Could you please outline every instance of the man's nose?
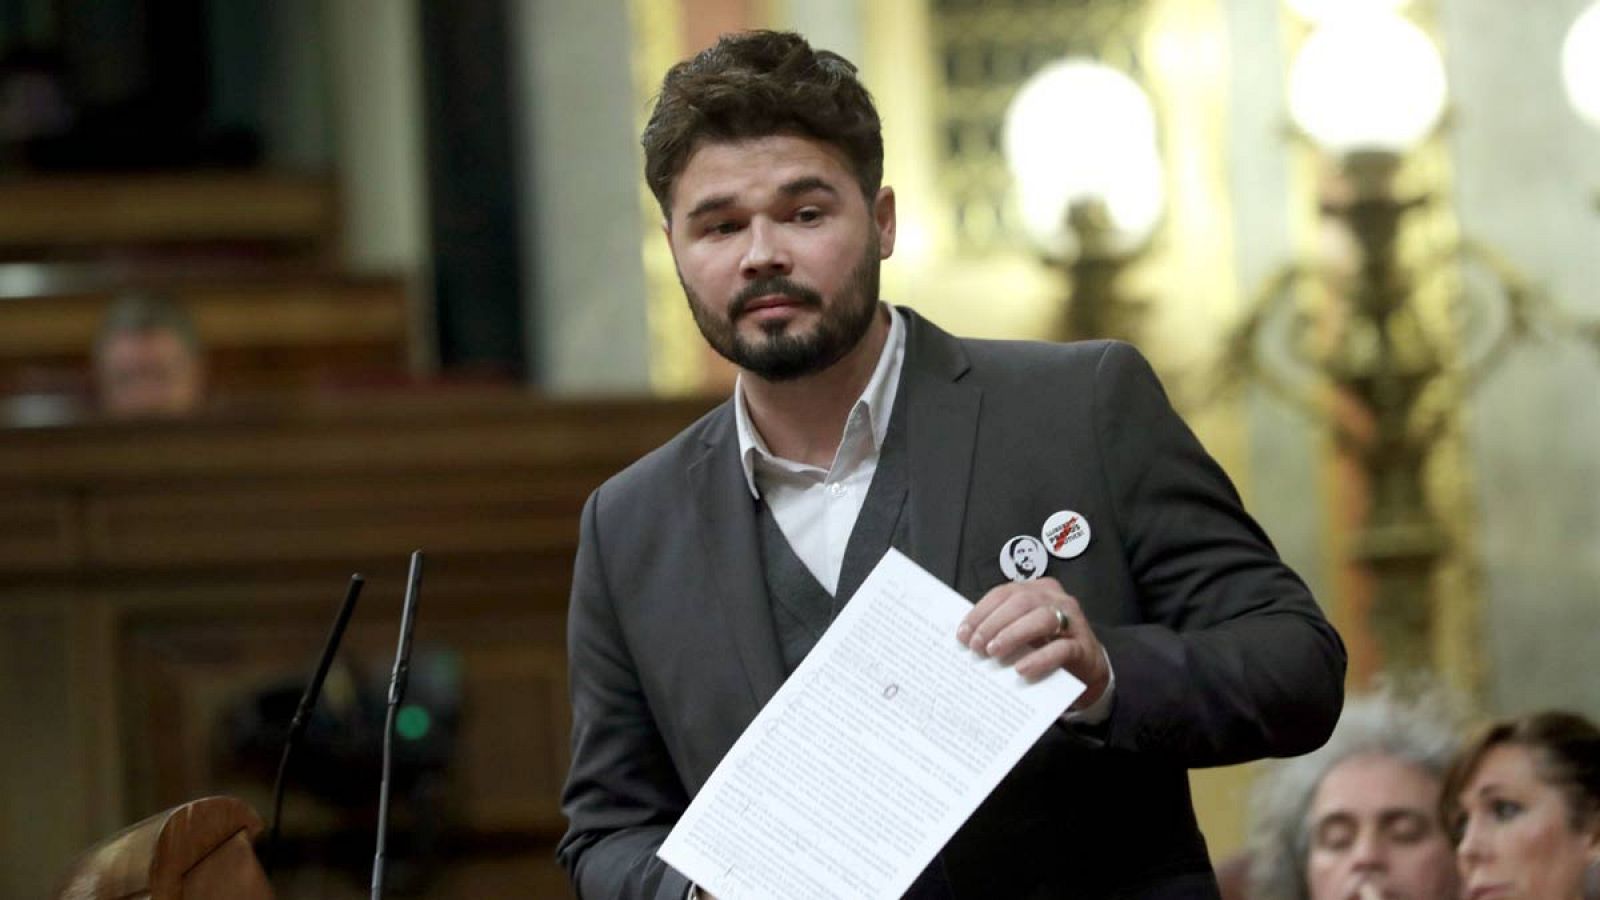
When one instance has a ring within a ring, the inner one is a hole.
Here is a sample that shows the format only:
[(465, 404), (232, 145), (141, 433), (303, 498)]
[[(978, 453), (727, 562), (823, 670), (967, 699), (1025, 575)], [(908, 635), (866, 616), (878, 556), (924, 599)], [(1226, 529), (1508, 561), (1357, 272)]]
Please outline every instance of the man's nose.
[(1358, 869), (1367, 870), (1384, 870), (1387, 864), (1387, 845), (1376, 829), (1367, 829), (1358, 835), (1351, 849), (1353, 866)]
[(743, 274), (748, 278), (758, 278), (776, 275), (788, 275), (792, 270), (792, 262), (789, 252), (782, 239), (781, 229), (774, 223), (757, 217), (748, 227), (748, 241), (742, 265)]

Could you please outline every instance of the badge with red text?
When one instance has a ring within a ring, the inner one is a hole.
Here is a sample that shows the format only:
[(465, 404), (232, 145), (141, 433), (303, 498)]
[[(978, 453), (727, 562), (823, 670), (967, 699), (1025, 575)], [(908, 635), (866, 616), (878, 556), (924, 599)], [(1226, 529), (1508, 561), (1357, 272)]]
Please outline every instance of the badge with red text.
[(1071, 510), (1062, 510), (1050, 516), (1044, 524), (1041, 536), (1045, 547), (1051, 555), (1064, 559), (1070, 559), (1079, 556), (1088, 547), (1091, 537), (1090, 525), (1083, 516)]
[(1029, 535), (1019, 535), (1008, 540), (1003, 546), (999, 556), (999, 565), (1004, 575), (1013, 582), (1023, 582), (1037, 579), (1043, 576), (1048, 560), (1044, 545), (1037, 539)]

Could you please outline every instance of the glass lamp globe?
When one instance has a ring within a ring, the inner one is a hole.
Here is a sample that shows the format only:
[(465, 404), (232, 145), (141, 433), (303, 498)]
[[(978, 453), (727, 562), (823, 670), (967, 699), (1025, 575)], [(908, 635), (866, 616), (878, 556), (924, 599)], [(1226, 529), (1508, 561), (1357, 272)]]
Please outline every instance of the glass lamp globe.
[(1396, 14), (1370, 12), (1341, 16), (1317, 28), (1305, 42), (1291, 68), (1289, 86), (1290, 113), (1297, 126), (1326, 151), (1341, 155), (1362, 151), (1405, 152), (1423, 141), (1436, 126), (1444, 110), (1446, 92), (1445, 73), (1436, 47), (1418, 27)]
[(1068, 213), (1076, 202), (1096, 201), (1105, 207), (1112, 233), (1106, 236), (1108, 245), (1132, 250), (1149, 238), (1159, 220), (1164, 199), (1154, 111), (1146, 92), (1127, 75), (1095, 61), (1068, 59), (1043, 68), (1023, 85), (1007, 110), (1002, 137), (1004, 155), (1014, 177), (1024, 229), (1038, 248), (1053, 256), (1071, 256), (1077, 247), (1068, 225)]
[(1564, 41), (1562, 52), (1562, 74), (1569, 100), (1579, 115), (1596, 127), (1600, 127), (1600, 2), (1596, 2), (1583, 11), (1572, 25)]
[(1326, 23), (1344, 15), (1397, 11), (1406, 5), (1407, 0), (1287, 0), (1288, 6), (1304, 20), (1318, 24)]

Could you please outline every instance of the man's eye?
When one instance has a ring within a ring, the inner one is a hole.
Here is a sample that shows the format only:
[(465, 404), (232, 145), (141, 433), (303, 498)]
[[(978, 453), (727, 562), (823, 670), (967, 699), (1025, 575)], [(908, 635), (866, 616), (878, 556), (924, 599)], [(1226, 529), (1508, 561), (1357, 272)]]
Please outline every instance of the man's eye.
[(711, 232), (721, 235), (726, 235), (736, 233), (739, 229), (738, 224), (733, 222), (720, 222), (713, 225), (710, 229)]
[(809, 223), (817, 221), (823, 216), (821, 210), (814, 208), (804, 208), (796, 212), (795, 219), (802, 223)]
[(1334, 821), (1326, 823), (1315, 831), (1314, 839), (1317, 846), (1323, 849), (1336, 851), (1348, 848), (1354, 840), (1355, 830), (1351, 823), (1343, 821)]
[(1429, 822), (1424, 816), (1413, 814), (1404, 814), (1394, 818), (1388, 825), (1388, 833), (1391, 839), (1398, 843), (1405, 844), (1413, 844), (1421, 841), (1430, 835), (1432, 830)]

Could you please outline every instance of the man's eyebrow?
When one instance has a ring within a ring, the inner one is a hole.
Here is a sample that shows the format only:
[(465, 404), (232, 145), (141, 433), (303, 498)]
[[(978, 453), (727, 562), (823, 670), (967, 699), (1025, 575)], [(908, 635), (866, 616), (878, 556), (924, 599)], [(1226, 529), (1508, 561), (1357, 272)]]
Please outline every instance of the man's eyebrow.
[(730, 193), (712, 196), (702, 200), (684, 215), (686, 220), (691, 220), (697, 217), (732, 206), (735, 198)]
[(832, 184), (820, 177), (815, 175), (801, 177), (785, 183), (780, 187), (781, 193), (791, 197), (814, 191), (823, 191), (832, 195), (837, 196), (839, 192)]
[[(814, 191), (821, 191), (837, 197), (839, 192), (832, 184), (819, 176), (801, 176), (778, 187), (781, 194), (791, 198)], [(685, 214), (685, 220), (692, 220), (700, 216), (723, 210), (735, 205), (736, 200), (733, 194), (718, 194), (703, 199)]]
[(1354, 822), (1357, 816), (1352, 812), (1344, 809), (1337, 809), (1326, 813), (1312, 821), (1311, 826), (1313, 830), (1335, 822), (1341, 823)]

